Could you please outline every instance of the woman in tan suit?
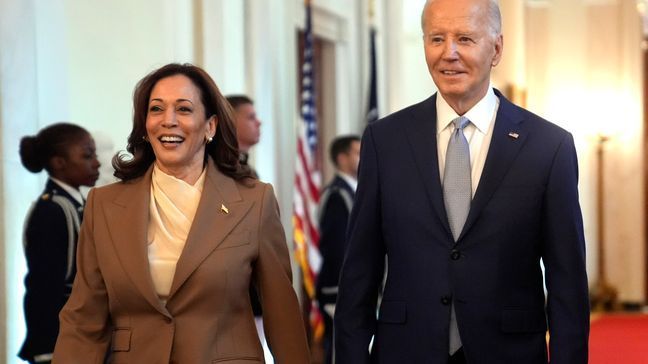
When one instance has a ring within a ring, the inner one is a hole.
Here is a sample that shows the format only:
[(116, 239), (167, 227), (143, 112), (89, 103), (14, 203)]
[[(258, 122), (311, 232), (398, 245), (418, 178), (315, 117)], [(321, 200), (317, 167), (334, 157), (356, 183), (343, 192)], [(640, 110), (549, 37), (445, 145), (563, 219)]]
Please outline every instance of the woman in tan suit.
[(88, 197), (78, 250), (78, 271), (71, 296), (60, 315), (61, 326), (54, 354), (54, 363), (181, 363), (262, 363), (264, 359), (256, 331), (248, 293), (250, 282), (256, 285), (262, 302), (267, 339), (277, 363), (309, 363), (309, 357), (304, 328), (292, 283), (289, 256), (272, 186), (250, 178), (250, 171), (240, 165), (232, 112), (229, 105), (207, 73), (192, 65), (169, 64), (151, 73), (139, 82), (134, 92), (134, 122), (127, 149), (132, 156), (116, 155), (113, 162), (121, 182), (92, 190)]

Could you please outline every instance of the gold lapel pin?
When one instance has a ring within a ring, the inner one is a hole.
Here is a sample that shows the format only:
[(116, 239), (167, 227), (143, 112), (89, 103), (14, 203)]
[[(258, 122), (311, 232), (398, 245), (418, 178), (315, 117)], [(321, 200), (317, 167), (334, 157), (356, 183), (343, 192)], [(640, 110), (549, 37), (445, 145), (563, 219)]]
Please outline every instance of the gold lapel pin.
[(221, 206), (221, 212), (226, 213), (224, 214), (229, 214), (229, 211), (227, 207), (223, 204)]
[(509, 132), (508, 136), (512, 138), (517, 139), (519, 136), (519, 134), (515, 132)]

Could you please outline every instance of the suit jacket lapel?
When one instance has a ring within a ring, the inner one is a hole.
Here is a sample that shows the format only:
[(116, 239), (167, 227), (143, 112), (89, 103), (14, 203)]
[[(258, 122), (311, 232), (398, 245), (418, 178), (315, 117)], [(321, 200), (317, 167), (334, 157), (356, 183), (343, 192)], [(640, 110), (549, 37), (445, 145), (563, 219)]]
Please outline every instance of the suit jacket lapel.
[(143, 177), (135, 181), (123, 183), (124, 189), (111, 203), (105, 205), (104, 211), (112, 240), (118, 258), (127, 274), (143, 296), (152, 306), (165, 315), (170, 316), (167, 310), (163, 307), (153, 286), (148, 259), (147, 234), (149, 215), (150, 191), (152, 166)]
[(441, 185), (438, 161), (436, 130), (436, 94), (419, 104), (412, 112), (412, 120), (403, 123), (415, 163), (425, 186), (427, 195), (438, 217), (445, 228), (447, 233), (451, 235), (451, 231), (449, 226), (444, 204), (442, 187)]
[(459, 240), (464, 236), (475, 222), (483, 208), (488, 202), (506, 174), (524, 143), (528, 135), (525, 125), (522, 123), (523, 118), (518, 112), (516, 107), (503, 97), (499, 91), (495, 90), (500, 102), (488, 153), (477, 190), (471, 204), (471, 208)]
[(240, 195), (236, 182), (219, 171), (211, 159), (209, 159), (205, 183), (197, 211), (188, 236), (187, 241), (177, 265), (168, 300), (170, 301), (184, 283), (210, 253), (220, 245), (229, 233), (247, 213), (252, 206), (254, 202), (244, 201)]

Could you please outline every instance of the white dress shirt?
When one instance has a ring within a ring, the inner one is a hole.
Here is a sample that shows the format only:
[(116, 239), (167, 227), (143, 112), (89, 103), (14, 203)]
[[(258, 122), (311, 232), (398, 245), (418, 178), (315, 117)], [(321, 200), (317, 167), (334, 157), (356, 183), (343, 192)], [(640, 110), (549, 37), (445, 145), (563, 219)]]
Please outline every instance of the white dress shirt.
[[(474, 197), (485, 163), (489, 148), (496, 116), (499, 105), (499, 100), (490, 86), (487, 93), (479, 102), (463, 115), (471, 121), (464, 129), (464, 134), (468, 142), (470, 151), (472, 196)], [(443, 183), (444, 171), (446, 154), (449, 140), (452, 134), (455, 130), (452, 120), (460, 116), (449, 105), (440, 93), (437, 93), (436, 103), (437, 115), (437, 143), (439, 168), (441, 183)]]
[(357, 179), (348, 174), (344, 173), (345, 172), (338, 171), (337, 173), (351, 188), (354, 192), (357, 190), (357, 183), (358, 185)]
[(51, 176), (48, 177), (74, 198), (77, 202), (83, 206), (85, 201), (82, 194), (79, 190), (60, 180)]

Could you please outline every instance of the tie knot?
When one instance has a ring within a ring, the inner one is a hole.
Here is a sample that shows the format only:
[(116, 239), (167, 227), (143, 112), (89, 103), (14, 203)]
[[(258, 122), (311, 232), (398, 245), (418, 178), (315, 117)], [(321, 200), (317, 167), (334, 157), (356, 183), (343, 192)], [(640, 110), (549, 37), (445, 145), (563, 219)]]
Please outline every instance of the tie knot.
[(455, 127), (455, 129), (462, 129), (471, 121), (464, 116), (459, 116), (461, 117), (456, 118), (452, 121)]

